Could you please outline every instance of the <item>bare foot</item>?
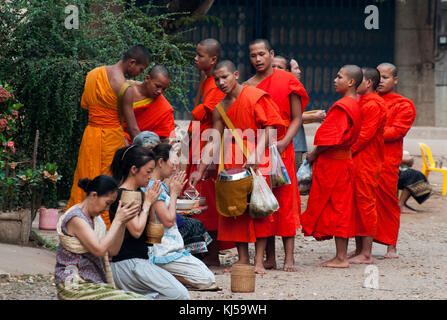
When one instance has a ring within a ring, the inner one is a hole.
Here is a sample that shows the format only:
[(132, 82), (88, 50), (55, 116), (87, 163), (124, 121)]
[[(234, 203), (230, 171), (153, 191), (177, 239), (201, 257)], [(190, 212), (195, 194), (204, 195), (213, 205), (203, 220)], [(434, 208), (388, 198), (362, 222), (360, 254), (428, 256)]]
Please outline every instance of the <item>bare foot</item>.
[(387, 252), (384, 257), (386, 259), (395, 259), (399, 258), (398, 253), (393, 251), (389, 251), (391, 252)]
[(341, 260), (336, 257), (326, 262), (322, 263), (318, 265), (319, 267), (334, 268), (349, 268), (349, 261), (347, 260)]
[(363, 255), (358, 255), (349, 259), (349, 263), (352, 264), (373, 264), (373, 261), (371, 257), (369, 257), (369, 258)]
[(283, 271), (288, 272), (296, 272), (299, 270), (293, 265), (295, 264), (284, 264)]
[[(224, 268), (224, 273), (231, 273), (232, 271), (232, 266), (229, 267), (225, 269)], [(238, 261), (233, 264), (233, 265), (238, 264), (246, 264), (248, 263), (244, 263), (239, 260)]]
[(266, 269), (265, 269), (263, 264), (259, 265), (255, 264), (255, 273), (258, 274), (267, 274), (267, 273)]
[(268, 270), (276, 270), (277, 268), (277, 266), (276, 261), (273, 261), (265, 260), (263, 263), (265, 269)]

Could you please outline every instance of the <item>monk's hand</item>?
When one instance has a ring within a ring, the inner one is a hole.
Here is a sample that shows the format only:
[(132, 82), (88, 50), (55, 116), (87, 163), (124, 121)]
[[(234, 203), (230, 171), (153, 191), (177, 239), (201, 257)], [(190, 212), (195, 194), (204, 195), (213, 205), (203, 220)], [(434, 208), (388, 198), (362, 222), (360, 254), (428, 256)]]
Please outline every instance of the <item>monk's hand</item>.
[(115, 219), (122, 224), (125, 224), (136, 216), (137, 216), (140, 211), (141, 206), (133, 201), (123, 206), (120, 200), (118, 206), (116, 213), (114, 221), (115, 221)]
[(144, 205), (149, 206), (159, 199), (158, 198), (160, 195), (162, 191), (161, 185), (161, 181), (158, 180), (154, 182), (154, 183), (150, 188), (146, 188), (144, 201)]
[(202, 175), (199, 171), (195, 171), (193, 172), (192, 172), (189, 178), (189, 184), (191, 187), (195, 187), (200, 180), (201, 180), (202, 176)]
[(315, 153), (313, 152), (311, 152), (306, 155), (306, 159), (310, 165), (312, 163), (316, 160), (317, 157)]
[(287, 145), (285, 145), (284, 140), (280, 140), (276, 142), (276, 144), (279, 154), (282, 154), (285, 150), (287, 147)]

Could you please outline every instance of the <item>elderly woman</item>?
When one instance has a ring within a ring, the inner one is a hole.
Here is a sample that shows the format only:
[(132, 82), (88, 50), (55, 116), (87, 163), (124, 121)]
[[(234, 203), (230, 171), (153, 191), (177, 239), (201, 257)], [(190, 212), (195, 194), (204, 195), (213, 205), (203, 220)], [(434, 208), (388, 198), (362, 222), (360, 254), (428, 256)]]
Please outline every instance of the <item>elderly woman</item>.
[(114, 220), (107, 234), (105, 224), (100, 216), (103, 212), (107, 211), (117, 197), (118, 183), (108, 175), (101, 175), (92, 180), (86, 179), (80, 180), (78, 184), (86, 193), (85, 199), (79, 204), (72, 207), (59, 219), (58, 230), (60, 241), (56, 254), (55, 281), (59, 300), (99, 300), (103, 299), (112, 300), (145, 299), (145, 297), (133, 293), (115, 289), (108, 262), (108, 255), (116, 255), (120, 249), (123, 239), (126, 223), (135, 217), (139, 211), (139, 206), (128, 205), (124, 206), (119, 204)]

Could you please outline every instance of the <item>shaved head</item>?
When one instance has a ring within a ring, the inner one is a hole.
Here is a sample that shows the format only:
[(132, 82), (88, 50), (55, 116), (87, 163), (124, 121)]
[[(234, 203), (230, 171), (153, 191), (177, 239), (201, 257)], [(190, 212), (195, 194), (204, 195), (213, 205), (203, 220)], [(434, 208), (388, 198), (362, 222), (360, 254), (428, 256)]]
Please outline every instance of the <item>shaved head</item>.
[(355, 87), (356, 89), (359, 87), (363, 80), (363, 73), (361, 68), (355, 65), (344, 65), (342, 69), (344, 70), (346, 74), (349, 79), (354, 79), (355, 83)]
[(222, 51), (220, 43), (216, 39), (210, 38), (200, 41), (198, 45), (203, 46), (205, 47), (207, 52), (210, 57), (212, 57), (216, 56), (218, 61), (219, 59)]
[(367, 80), (371, 80), (373, 85), (373, 90), (375, 91), (379, 85), (380, 81), (380, 72), (375, 68), (363, 68), (363, 74), (365, 79)]
[(391, 69), (392, 71), (392, 75), (395, 77), (399, 76), (398, 75), (398, 71), (397, 67), (393, 64), (389, 63), (381, 63), (377, 68)]
[(127, 51), (123, 54), (122, 61), (125, 62), (129, 60), (130, 59), (135, 59), (138, 65), (139, 64), (149, 64), (151, 59), (151, 56), (149, 51), (148, 48), (143, 45), (138, 44), (134, 46)]
[(249, 43), (249, 47), (253, 45), (261, 44), (265, 44), (264, 45), (267, 50), (267, 51), (271, 51), (272, 49), (270, 42), (266, 39), (256, 39)]
[(156, 78), (158, 75), (162, 75), (164, 77), (171, 80), (169, 72), (165, 66), (157, 64), (158, 65), (153, 66), (149, 72), (150, 73), (148, 73), (151, 78), (152, 79)]
[(229, 60), (225, 60), (220, 62), (216, 65), (215, 70), (217, 70), (225, 68), (230, 72), (233, 73), (237, 70), (233, 62)]

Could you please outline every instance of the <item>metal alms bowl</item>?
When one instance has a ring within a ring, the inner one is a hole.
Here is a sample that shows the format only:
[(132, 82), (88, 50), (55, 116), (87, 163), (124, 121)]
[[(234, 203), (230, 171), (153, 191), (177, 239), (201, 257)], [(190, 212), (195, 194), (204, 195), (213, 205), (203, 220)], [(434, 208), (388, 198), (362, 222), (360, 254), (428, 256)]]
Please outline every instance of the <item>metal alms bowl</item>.
[(248, 177), (252, 175), (250, 171), (244, 168), (240, 167), (234, 167), (236, 168), (232, 168), (226, 169), (220, 172), (218, 176), (218, 181), (234, 181), (241, 180)]

